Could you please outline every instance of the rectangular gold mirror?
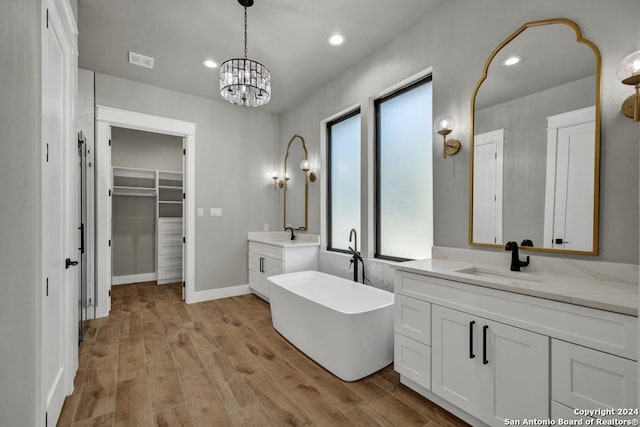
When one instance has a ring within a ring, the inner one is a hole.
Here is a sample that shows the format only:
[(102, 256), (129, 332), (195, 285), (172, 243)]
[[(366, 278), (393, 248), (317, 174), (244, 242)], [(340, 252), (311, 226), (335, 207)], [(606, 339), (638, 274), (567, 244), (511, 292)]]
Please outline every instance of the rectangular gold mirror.
[(541, 251), (593, 255), (598, 253), (599, 166), (600, 148), (600, 78), (601, 60), (599, 51), (593, 43), (583, 38), (577, 23), (560, 18), (524, 24), (500, 44), (489, 57), (471, 99), (469, 244), (481, 246), (503, 247), (506, 241), (516, 241), (527, 249)]

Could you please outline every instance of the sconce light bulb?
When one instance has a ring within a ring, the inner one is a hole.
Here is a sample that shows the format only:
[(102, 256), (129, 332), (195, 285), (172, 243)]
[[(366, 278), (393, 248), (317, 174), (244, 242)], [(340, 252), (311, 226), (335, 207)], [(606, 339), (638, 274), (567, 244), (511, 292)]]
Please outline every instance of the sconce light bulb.
[(278, 175), (276, 171), (272, 171), (271, 174), (272, 179), (276, 180), (278, 179)]
[(617, 69), (616, 73), (618, 78), (623, 84), (632, 85), (636, 85), (640, 83), (640, 50), (639, 50), (630, 54), (624, 58)]
[(438, 134), (442, 135), (446, 135), (452, 132), (455, 128), (455, 119), (450, 115), (445, 114), (437, 117), (434, 123), (434, 128)]
[(304, 171), (304, 172), (308, 172), (310, 169), (310, 165), (308, 160), (302, 160), (300, 164), (300, 169)]

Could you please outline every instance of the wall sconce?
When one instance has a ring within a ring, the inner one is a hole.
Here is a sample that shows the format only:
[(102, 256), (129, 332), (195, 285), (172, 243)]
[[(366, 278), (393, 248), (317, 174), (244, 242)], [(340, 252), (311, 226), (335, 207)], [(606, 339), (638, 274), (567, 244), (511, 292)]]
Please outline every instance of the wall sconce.
[[(271, 174), (271, 178), (273, 181), (274, 190), (277, 190), (279, 184), (277, 180), (279, 178), (277, 173), (274, 169)], [(282, 187), (283, 184), (279, 186)]]
[(635, 86), (635, 94), (630, 96), (623, 102), (621, 110), (625, 116), (633, 118), (634, 122), (640, 121), (640, 50), (638, 50), (625, 57), (617, 69), (617, 76), (623, 84)]
[[(278, 188), (282, 189), (284, 187), (285, 183), (283, 179), (278, 180), (279, 177), (277, 172), (274, 169), (271, 174), (271, 178), (273, 181), (274, 190), (277, 190)], [(286, 180), (287, 181), (291, 181), (287, 173)]]
[(317, 175), (313, 172), (309, 173), (310, 169), (310, 164), (309, 160), (306, 160), (306, 159), (301, 161), (300, 165), (300, 169), (308, 176), (309, 181), (314, 182), (316, 181)]
[(451, 139), (447, 140), (447, 136), (454, 130), (455, 126), (455, 120), (452, 116), (448, 115), (441, 115), (435, 120), (434, 124), (434, 128), (438, 134), (443, 135), (443, 158), (445, 158), (449, 155), (454, 155), (458, 153), (461, 147), (461, 142), (457, 139)]

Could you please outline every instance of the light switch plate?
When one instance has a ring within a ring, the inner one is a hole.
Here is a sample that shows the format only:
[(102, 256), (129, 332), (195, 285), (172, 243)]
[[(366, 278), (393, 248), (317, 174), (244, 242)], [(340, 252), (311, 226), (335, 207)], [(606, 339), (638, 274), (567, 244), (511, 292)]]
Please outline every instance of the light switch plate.
[(198, 208), (197, 211), (197, 216), (199, 217), (203, 217), (204, 215), (204, 209), (202, 208)]
[(263, 231), (268, 232), (269, 230), (269, 225), (270, 224), (266, 223), (264, 225)]
[(215, 217), (221, 217), (222, 215), (222, 208), (210, 208), (210, 216)]

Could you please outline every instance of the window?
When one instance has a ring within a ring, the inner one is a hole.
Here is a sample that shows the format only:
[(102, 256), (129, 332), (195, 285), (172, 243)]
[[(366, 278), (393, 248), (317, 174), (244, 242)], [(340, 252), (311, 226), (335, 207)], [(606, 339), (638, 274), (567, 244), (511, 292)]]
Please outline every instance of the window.
[(376, 257), (390, 259), (417, 259), (429, 257), (433, 241), (432, 128), (432, 83), (430, 76), (407, 87), (375, 101), (376, 125)]
[(361, 170), (361, 112), (357, 110), (349, 114), (327, 124), (328, 193), (327, 202), (328, 211), (327, 222), (327, 250), (346, 251), (350, 245), (349, 240), (350, 229), (355, 229), (360, 236)]

